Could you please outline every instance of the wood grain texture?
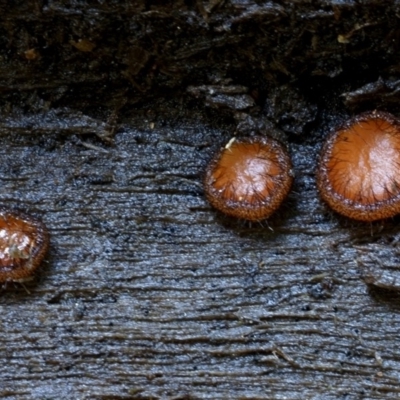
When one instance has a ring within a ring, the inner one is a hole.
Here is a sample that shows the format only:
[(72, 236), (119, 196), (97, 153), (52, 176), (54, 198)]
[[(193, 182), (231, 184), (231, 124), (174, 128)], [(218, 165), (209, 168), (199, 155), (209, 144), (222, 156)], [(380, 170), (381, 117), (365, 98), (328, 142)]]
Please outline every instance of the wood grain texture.
[[(20, 208), (43, 219), (51, 234), (50, 253), (37, 280), (25, 287), (9, 284), (0, 292), (0, 397), (6, 399), (162, 399), (315, 400), (392, 399), (400, 397), (399, 217), (370, 225), (348, 221), (330, 212), (319, 199), (313, 175), (322, 141), (332, 126), (356, 112), (377, 108), (399, 115), (399, 4), (394, 1), (262, 1), (242, 0), (178, 1), (173, 5), (149, 1), (26, 1), (0, 5), (0, 205)], [(288, 144), (296, 176), (293, 190), (284, 205), (266, 224), (250, 224), (220, 216), (205, 200), (202, 184), (205, 167), (217, 149), (234, 135), (271, 134)]]
[[(3, 398), (170, 399), (281, 399), (396, 398), (399, 393), (398, 379), (400, 367), (398, 343), (400, 325), (398, 299), (371, 295), (361, 276), (365, 265), (375, 265), (381, 248), (387, 259), (397, 260), (398, 219), (383, 224), (367, 225), (341, 220), (327, 211), (318, 199), (314, 180), (315, 152), (313, 146), (291, 144), (291, 150), (296, 176), (294, 189), (282, 210), (264, 226), (236, 221), (222, 217), (210, 208), (202, 193), (201, 181), (205, 165), (215, 151), (231, 134), (198, 125), (182, 125), (173, 130), (149, 125), (151, 121), (132, 121), (122, 123), (113, 146), (105, 146), (98, 139), (66, 134), (52, 122), (69, 122), (46, 114), (35, 117), (47, 121), (37, 136), (23, 124), (23, 117), (1, 123), (1, 200), (5, 205), (22, 207), (42, 217), (51, 232), (51, 251), (46, 265), (36, 284), (24, 288), (10, 284), (1, 294), (1, 394)], [(87, 116), (79, 129), (101, 130), (102, 123)], [(83, 143), (98, 147), (87, 148)]]

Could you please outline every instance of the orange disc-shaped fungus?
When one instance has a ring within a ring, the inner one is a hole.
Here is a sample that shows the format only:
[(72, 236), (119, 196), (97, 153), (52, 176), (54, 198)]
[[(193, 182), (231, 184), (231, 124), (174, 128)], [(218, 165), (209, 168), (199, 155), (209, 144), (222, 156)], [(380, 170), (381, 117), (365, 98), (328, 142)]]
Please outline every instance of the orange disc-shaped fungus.
[(274, 139), (266, 137), (257, 137), (244, 139), (232, 139), (211, 162), (207, 169), (205, 179), (205, 192), (208, 199), (214, 207), (228, 215), (252, 221), (257, 221), (267, 218), (278, 208), (289, 192), (293, 179), (291, 161), (284, 147)]
[(43, 224), (32, 217), (18, 211), (4, 209), (0, 207), (0, 282), (22, 282), (32, 279), (34, 273), (40, 265), (48, 248), (49, 238), (47, 230)]
[(368, 113), (364, 113), (354, 118), (335, 131), (331, 133), (323, 147), (317, 175), (317, 185), (323, 200), (335, 211), (352, 219), (364, 221), (373, 221), (388, 218), (400, 213), (400, 124), (396, 118), (388, 113), (375, 111)]

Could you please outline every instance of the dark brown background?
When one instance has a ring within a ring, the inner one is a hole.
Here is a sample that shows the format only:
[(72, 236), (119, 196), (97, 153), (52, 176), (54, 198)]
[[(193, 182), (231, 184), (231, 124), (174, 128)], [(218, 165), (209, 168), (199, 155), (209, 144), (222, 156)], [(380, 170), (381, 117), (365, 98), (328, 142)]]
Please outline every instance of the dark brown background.
[[(163, 1), (30, 1), (0, 2), (1, 203), (41, 216), (51, 232), (51, 251), (39, 277), (30, 285), (7, 284), (1, 293), (0, 397), (8, 399), (392, 399), (400, 394), (399, 305), (399, 218), (372, 224), (353, 223), (330, 212), (320, 201), (315, 187), (314, 171), (321, 143), (332, 126), (357, 113), (377, 108), (399, 116), (400, 4), (394, 1), (319, 1), (185, 0), (166, 7)], [(294, 189), (283, 208), (266, 223), (252, 224), (223, 217), (209, 207), (202, 192), (202, 175), (208, 160), (234, 135), (271, 134), (288, 143), (296, 174)]]

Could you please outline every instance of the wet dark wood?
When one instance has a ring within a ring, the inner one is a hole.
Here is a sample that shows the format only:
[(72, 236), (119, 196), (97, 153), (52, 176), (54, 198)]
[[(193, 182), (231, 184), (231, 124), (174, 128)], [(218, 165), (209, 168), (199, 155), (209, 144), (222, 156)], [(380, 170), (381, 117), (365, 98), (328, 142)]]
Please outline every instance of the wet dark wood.
[[(37, 282), (24, 288), (10, 284), (2, 294), (2, 341), (1, 393), (12, 398), (36, 397), (131, 398), (291, 398), (323, 395), (327, 398), (344, 398), (349, 392), (361, 398), (397, 397), (399, 364), (397, 341), (400, 327), (398, 299), (371, 294), (362, 278), (363, 266), (374, 264), (382, 251), (393, 264), (398, 258), (395, 245), (399, 239), (398, 220), (373, 226), (342, 221), (327, 211), (317, 198), (313, 173), (315, 158), (312, 146), (292, 144), (291, 150), (297, 175), (294, 190), (282, 210), (266, 224), (249, 224), (226, 219), (210, 209), (202, 193), (201, 180), (205, 164), (216, 147), (214, 143), (228, 139), (228, 134), (200, 126), (181, 125), (174, 130), (160, 128), (149, 120), (140, 124), (124, 123), (115, 138), (115, 146), (106, 146), (97, 140), (72, 135), (53, 142), (20, 126), (16, 135), (14, 129), (21, 121), (2, 122), (1, 155), (3, 161), (1, 197), (3, 204), (22, 207), (42, 217), (51, 234), (51, 250), (48, 262)], [(92, 126), (101, 131), (101, 122), (88, 119), (82, 123), (82, 130)], [(41, 126), (51, 136), (60, 131), (48, 121)], [(199, 147), (199, 136), (205, 145)]]
[[(165, 75), (146, 79), (140, 72), (153, 70), (155, 58), (136, 43), (129, 64), (112, 64), (107, 80), (102, 73), (107, 53), (86, 77), (79, 65), (89, 44), (78, 39), (87, 38), (81, 13), (62, 2), (35, 3), (40, 10), (32, 14), (32, 26), (44, 28), (49, 18), (70, 18), (75, 36), (53, 36), (56, 49), (63, 37), (66, 65), (74, 65), (66, 55), (76, 51), (76, 76), (61, 72), (61, 61), (42, 53), (57, 71), (49, 69), (51, 80), (27, 79), (27, 64), (36, 79), (43, 70), (16, 56), (9, 61), (22, 68), (20, 76), (6, 68), (4, 58), (1, 64), (3, 92), (0, 126), (0, 199), (3, 206), (18, 207), (43, 219), (51, 235), (50, 253), (38, 279), (25, 287), (10, 284), (1, 291), (0, 394), (4, 399), (59, 398), (102, 399), (390, 399), (399, 397), (400, 354), (398, 347), (400, 336), (398, 266), (399, 218), (369, 225), (347, 221), (331, 213), (319, 200), (315, 184), (314, 171), (321, 142), (335, 120), (366, 105), (391, 104), (395, 114), (396, 72), (385, 73), (385, 91), (376, 90), (378, 77), (367, 68), (357, 83), (347, 82), (350, 67), (337, 59), (346, 52), (325, 53), (308, 69), (309, 77), (330, 70), (323, 80), (293, 81), (297, 60), (292, 66), (280, 48), (275, 51), (288, 63), (259, 67), (271, 72), (258, 96), (251, 89), (249, 76), (232, 65), (225, 78), (238, 77), (232, 82), (215, 82), (208, 74), (206, 62), (194, 65), (193, 83), (182, 70), (179, 76), (171, 72), (171, 66), (202, 59), (197, 45), (176, 47)], [(288, 143), (296, 175), (294, 188), (281, 210), (265, 224), (251, 224), (226, 218), (211, 209), (203, 196), (202, 181), (205, 166), (219, 147), (227, 142), (235, 131), (242, 134), (269, 128)], [(183, 15), (196, 17), (194, 32), (214, 17), (223, 24), (232, 8), (236, 9), (229, 43), (220, 40), (215, 31), (207, 33), (228, 53), (257, 20), (289, 18), (291, 8), (273, 3), (257, 8), (248, 4), (209, 1), (194, 3)], [(383, 14), (388, 22), (387, 35), (395, 25), (395, 13), (382, 12), (375, 25), (355, 30), (353, 17), (367, 22), (371, 12), (350, 2), (317, 3), (314, 9), (304, 1), (304, 12), (342, 28), (330, 32), (336, 50), (338, 31), (348, 33), (340, 41), (357, 39), (360, 60), (365, 56), (361, 32), (379, 26)], [(111, 9), (114, 20), (122, 13), (123, 32), (128, 33), (128, 13), (153, 26), (158, 21), (176, 20), (177, 15), (146, 4), (131, 7)], [(103, 24), (109, 8), (91, 5)], [(288, 93), (295, 100), (290, 114), (285, 98)], [(7, 22), (15, 24), (19, 16), (14, 9)], [(131, 83), (121, 77), (121, 70), (128, 68)], [(297, 42), (292, 43), (294, 54), (302, 47)], [(143, 83), (156, 88), (156, 97)], [(176, 97), (164, 95), (172, 87)], [(103, 98), (108, 83), (111, 96)], [(316, 92), (304, 89), (313, 83)], [(24, 46), (11, 39), (12, 46)], [(142, 88), (144, 99), (138, 100)]]

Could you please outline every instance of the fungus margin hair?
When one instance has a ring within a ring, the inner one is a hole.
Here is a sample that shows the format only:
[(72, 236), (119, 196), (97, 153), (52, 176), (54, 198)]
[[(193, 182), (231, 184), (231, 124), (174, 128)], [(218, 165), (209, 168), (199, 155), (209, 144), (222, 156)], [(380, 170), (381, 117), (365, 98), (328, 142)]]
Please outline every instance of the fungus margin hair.
[(321, 197), (334, 211), (351, 219), (369, 222), (380, 220), (392, 217), (400, 212), (400, 122), (396, 117), (388, 113), (379, 111), (372, 111), (363, 113), (351, 118), (329, 134), (322, 148), (316, 174), (317, 187)]
[(206, 170), (204, 184), (205, 194), (210, 203), (217, 209), (227, 215), (251, 221), (258, 221), (268, 218), (276, 211), (287, 196), (293, 183), (293, 175), (292, 164), (288, 153), (283, 145), (273, 138), (266, 136), (258, 136), (250, 138), (233, 138), (213, 157)]

